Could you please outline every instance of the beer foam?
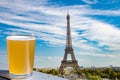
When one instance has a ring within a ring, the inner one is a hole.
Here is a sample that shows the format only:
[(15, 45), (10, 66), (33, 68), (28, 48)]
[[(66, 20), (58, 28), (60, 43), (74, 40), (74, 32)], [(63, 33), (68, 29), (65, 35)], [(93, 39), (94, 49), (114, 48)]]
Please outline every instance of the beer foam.
[(32, 36), (9, 36), (5, 39), (14, 40), (35, 40), (36, 38)]

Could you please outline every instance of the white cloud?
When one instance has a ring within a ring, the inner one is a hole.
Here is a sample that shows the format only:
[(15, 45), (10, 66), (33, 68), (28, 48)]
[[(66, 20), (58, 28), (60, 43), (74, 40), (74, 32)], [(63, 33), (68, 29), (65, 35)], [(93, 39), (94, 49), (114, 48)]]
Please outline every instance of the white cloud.
[(64, 58), (55, 56), (54, 57), (52, 56), (48, 56), (48, 60), (54, 61), (55, 60), (62, 60)]
[(100, 53), (96, 53), (90, 52), (91, 53), (86, 52), (82, 53), (81, 54), (80, 52), (76, 54), (83, 55), (91, 56), (98, 57), (104, 57), (115, 58), (119, 55), (117, 54), (111, 54), (107, 53), (107, 54)]
[(53, 56), (35, 56), (35, 66), (33, 66), (37, 68), (38, 67), (44, 68), (47, 67), (45, 68), (51, 67), (55, 67), (55, 68), (60, 66), (62, 58), (63, 57)]
[(97, 2), (97, 0), (81, 0), (88, 4), (96, 4)]

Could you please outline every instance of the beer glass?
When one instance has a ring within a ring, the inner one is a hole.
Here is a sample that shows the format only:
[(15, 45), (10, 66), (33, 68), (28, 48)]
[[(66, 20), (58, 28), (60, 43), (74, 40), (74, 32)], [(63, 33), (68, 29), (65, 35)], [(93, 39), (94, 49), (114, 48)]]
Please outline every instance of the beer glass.
[(15, 36), (9, 36), (6, 38), (7, 42), (7, 48), (8, 56), (9, 72), (10, 77), (15, 78), (24, 78), (32, 75), (32, 73), (34, 62), (34, 56), (35, 46), (36, 38), (34, 36), (28, 35), (19, 35)]

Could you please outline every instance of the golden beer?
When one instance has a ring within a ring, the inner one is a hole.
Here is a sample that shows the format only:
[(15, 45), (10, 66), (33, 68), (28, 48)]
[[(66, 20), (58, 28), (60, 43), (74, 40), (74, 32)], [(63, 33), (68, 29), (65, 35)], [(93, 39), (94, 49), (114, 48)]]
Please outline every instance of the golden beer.
[(34, 63), (34, 59), (35, 43), (35, 38), (31, 36), (8, 36), (7, 39), (7, 44), (8, 56), (9, 70), (10, 74), (15, 75), (24, 75), (31, 74), (32, 72), (33, 67)]

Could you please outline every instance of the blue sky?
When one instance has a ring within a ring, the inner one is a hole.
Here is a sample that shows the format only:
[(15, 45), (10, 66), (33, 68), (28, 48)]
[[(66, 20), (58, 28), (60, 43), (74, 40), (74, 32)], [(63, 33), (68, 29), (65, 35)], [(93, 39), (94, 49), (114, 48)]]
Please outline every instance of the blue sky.
[(7, 61), (6, 40), (5, 41), (6, 36), (14, 34), (23, 33), (31, 34), (35, 34), (37, 39), (36, 45), (35, 60), (35, 67), (59, 67), (62, 59), (63, 59), (65, 46), (66, 38), (66, 16), (68, 9), (71, 19), (70, 18), (71, 25), (71, 32), (74, 51), (76, 58), (77, 59), (80, 66), (84, 66), (88, 67), (93, 66), (110, 66), (108, 65), (120, 66), (120, 57), (119, 59), (120, 53), (120, 4), (119, 6), (120, 2), (119, 0), (106, 0), (108, 1), (102, 0), (1, 0), (0, 3), (0, 60), (0, 64), (6, 65)]

